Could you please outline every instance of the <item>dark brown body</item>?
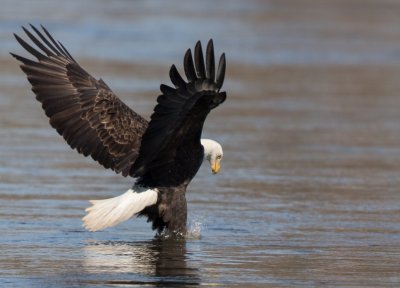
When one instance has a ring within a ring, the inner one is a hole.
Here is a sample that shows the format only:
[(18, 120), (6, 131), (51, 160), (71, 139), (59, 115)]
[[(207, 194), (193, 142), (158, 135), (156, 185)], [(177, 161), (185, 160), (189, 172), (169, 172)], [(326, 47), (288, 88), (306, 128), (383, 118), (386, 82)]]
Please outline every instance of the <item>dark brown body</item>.
[[(204, 155), (204, 151), (199, 141), (199, 145), (193, 146), (185, 146), (185, 143), (178, 151), (176, 161), (168, 165), (152, 170), (141, 177), (136, 184), (146, 186), (158, 184), (154, 187), (159, 191), (157, 204), (146, 208), (139, 214), (142, 216), (148, 216), (148, 221), (152, 221), (152, 228), (160, 233), (166, 229), (168, 232), (186, 234), (187, 224), (187, 213), (186, 190), (188, 185), (199, 169), (202, 163)], [(184, 171), (184, 173), (177, 173), (177, 171)], [(198, 147), (193, 152), (193, 147)]]

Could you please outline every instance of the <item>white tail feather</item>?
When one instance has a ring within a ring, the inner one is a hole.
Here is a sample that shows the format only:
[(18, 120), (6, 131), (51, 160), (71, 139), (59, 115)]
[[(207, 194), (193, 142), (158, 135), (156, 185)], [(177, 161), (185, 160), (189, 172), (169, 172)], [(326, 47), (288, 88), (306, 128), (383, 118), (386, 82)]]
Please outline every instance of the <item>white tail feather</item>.
[(88, 214), (83, 219), (84, 223), (83, 226), (88, 230), (93, 232), (104, 229), (108, 227), (114, 226), (122, 222), (127, 220), (147, 207), (157, 203), (158, 192), (155, 188), (154, 190), (141, 187), (134, 187), (123, 194), (119, 196), (112, 198), (100, 200), (89, 200), (92, 205), (85, 210)]

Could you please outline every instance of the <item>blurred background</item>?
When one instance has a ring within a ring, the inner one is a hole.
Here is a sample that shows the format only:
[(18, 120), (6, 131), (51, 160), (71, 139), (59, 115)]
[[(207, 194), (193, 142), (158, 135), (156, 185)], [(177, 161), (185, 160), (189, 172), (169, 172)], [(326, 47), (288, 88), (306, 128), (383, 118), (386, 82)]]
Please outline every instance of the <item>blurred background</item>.
[[(46, 287), (56, 283), (58, 287), (101, 285), (119, 286), (162, 285), (182, 286), (203, 285), (279, 287), (300, 286), (353, 287), (399, 286), (400, 258), (400, 80), (400, 2), (392, 0), (309, 0), (132, 1), (120, 0), (56, 1), (2, 0), (0, 11), (0, 283), (17, 286)], [(29, 23), (45, 26), (89, 73), (104, 80), (123, 101), (147, 119), (151, 114), (161, 83), (170, 84), (168, 69), (174, 63), (181, 72), (184, 52), (200, 39), (204, 45), (212, 37), (217, 55), (226, 52), (227, 72), (223, 89), (228, 93), (228, 100), (210, 114), (205, 125), (203, 137), (217, 140), (225, 147), (221, 173), (213, 177), (205, 164), (188, 189), (190, 238), (181, 244), (154, 240), (154, 233), (144, 219), (136, 219), (99, 233), (87, 233), (80, 224), (89, 200), (117, 196), (129, 188), (134, 181), (119, 176), (71, 150), (50, 126), (17, 62), (8, 53), (28, 55), (13, 38), (13, 32), (24, 37), (21, 25), (28, 27)]]

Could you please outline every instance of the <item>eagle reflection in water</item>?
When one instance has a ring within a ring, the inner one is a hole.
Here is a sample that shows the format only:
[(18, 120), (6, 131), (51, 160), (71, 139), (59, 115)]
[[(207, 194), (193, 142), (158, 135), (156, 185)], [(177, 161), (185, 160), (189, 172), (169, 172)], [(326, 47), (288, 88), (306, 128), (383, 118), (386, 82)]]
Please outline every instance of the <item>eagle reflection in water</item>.
[[(111, 241), (101, 242), (92, 242), (84, 247), (84, 253), (83, 268), (87, 274), (100, 276), (95, 279), (88, 279), (85, 283), (96, 284), (124, 284), (128, 285), (137, 284), (157, 284), (164, 283), (180, 285), (200, 285), (201, 281), (199, 275), (198, 267), (190, 267), (187, 257), (186, 242), (185, 240), (155, 238), (151, 241), (137, 242), (115, 242)], [(117, 274), (120, 279), (115, 279)]]

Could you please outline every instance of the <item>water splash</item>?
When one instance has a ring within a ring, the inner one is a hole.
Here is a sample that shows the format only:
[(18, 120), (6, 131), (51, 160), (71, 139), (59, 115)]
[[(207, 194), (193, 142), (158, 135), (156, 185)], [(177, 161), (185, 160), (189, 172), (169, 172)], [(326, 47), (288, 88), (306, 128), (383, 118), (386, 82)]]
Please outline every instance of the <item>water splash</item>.
[(196, 217), (196, 218), (189, 221), (188, 231), (187, 232), (186, 239), (201, 239), (201, 234), (202, 230), (204, 227), (204, 222), (202, 218), (200, 217)]
[(187, 232), (185, 236), (183, 233), (174, 231), (175, 232), (171, 232), (167, 230), (163, 230), (162, 232), (156, 234), (155, 237), (157, 239), (164, 239), (162, 240), (171, 239), (179, 239), (196, 240), (201, 239), (201, 233), (202, 229), (206, 226), (203, 223), (203, 218), (199, 217), (194, 218), (196, 219), (189, 220), (189, 222)]

